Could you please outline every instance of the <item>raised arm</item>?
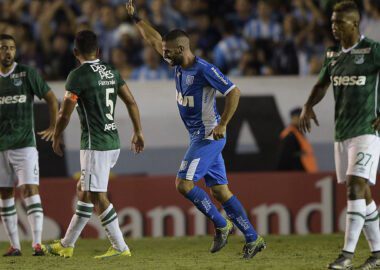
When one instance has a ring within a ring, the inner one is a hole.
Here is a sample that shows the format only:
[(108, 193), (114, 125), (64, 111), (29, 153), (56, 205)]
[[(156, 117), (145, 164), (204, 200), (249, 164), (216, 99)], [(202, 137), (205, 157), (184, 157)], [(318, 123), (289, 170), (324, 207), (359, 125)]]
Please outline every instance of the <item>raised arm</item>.
[(129, 0), (126, 5), (127, 12), (128, 14), (133, 20), (138, 30), (146, 42), (154, 48), (161, 56), (163, 55), (162, 46), (162, 38), (160, 34), (147, 22), (146, 22), (137, 16), (137, 13), (132, 0)]
[(143, 151), (144, 147), (144, 141), (141, 124), (139, 110), (137, 105), (131, 92), (126, 84), (124, 84), (124, 85), (120, 87), (118, 94), (118, 95), (126, 105), (129, 115), (133, 125), (134, 131), (131, 144), (131, 150), (135, 152), (135, 153), (139, 153)]

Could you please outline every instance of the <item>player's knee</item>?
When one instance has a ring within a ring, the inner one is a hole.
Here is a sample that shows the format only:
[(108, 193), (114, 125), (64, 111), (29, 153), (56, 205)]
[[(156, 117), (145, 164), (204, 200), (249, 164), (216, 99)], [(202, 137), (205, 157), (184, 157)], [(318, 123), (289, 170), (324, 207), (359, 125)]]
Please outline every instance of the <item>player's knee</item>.
[(347, 190), (347, 196), (349, 200), (365, 199), (365, 186), (355, 183), (351, 183), (353, 184), (348, 185)]
[(186, 195), (189, 192), (194, 188), (194, 185), (192, 181), (190, 181), (179, 179), (177, 177), (176, 182), (176, 187), (177, 191), (181, 193), (182, 195)]
[(219, 186), (215, 186), (211, 187), (211, 193), (214, 198), (221, 203), (223, 203), (230, 199), (232, 197), (232, 193), (231, 192), (226, 185), (217, 185)]
[(14, 188), (0, 188), (0, 198), (3, 200), (9, 199), (14, 197)]
[(21, 188), (21, 194), (23, 198), (27, 198), (37, 194), (39, 193), (39, 190), (37, 185), (23, 185), (19, 188)]
[(102, 209), (109, 205), (109, 201), (106, 193), (104, 192), (90, 192), (89, 195), (91, 199), (91, 201), (94, 205), (100, 209)]

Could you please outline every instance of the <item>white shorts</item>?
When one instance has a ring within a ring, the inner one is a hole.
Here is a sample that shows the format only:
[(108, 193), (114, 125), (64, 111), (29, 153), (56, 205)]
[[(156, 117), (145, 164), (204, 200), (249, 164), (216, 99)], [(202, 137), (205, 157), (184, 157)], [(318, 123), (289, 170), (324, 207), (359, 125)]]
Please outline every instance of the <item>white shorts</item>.
[(115, 150), (104, 151), (88, 150), (80, 150), (81, 178), (80, 176), (81, 190), (83, 191), (102, 192), (106, 192), (108, 184), (109, 178), (110, 170), (117, 162), (120, 151), (119, 149)]
[(375, 135), (364, 135), (352, 138), (351, 138), (341, 142), (334, 142), (335, 159), (335, 163), (338, 183), (345, 183), (347, 175), (353, 175), (367, 179), (371, 185), (375, 185), (380, 152), (380, 138)]
[(27, 147), (23, 148), (15, 149), (10, 150), (0, 151), (0, 187), (13, 187), (22, 185), (27, 184), (39, 185), (39, 173), (38, 152), (35, 147)]

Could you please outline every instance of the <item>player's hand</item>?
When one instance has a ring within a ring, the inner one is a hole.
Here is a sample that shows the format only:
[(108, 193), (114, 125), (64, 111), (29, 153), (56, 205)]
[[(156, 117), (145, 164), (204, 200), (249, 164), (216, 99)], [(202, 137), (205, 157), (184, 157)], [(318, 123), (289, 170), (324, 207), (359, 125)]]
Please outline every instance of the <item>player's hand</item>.
[(57, 155), (62, 157), (63, 155), (63, 153), (61, 145), (63, 145), (63, 143), (61, 137), (55, 137), (54, 136), (53, 141), (52, 147), (55, 154), (57, 154)]
[(42, 139), (46, 141), (52, 141), (53, 139), (53, 138), (55, 127), (53, 126), (45, 130), (37, 133), (37, 134), (41, 136), (41, 140)]
[(128, 0), (128, 3), (127, 1), (126, 6), (127, 14), (132, 17), (133, 16), (135, 12), (135, 8), (134, 7), (133, 2), (132, 0)]
[(380, 131), (380, 117), (378, 117), (372, 122), (372, 126), (375, 131)]
[(314, 121), (317, 126), (319, 126), (319, 122), (318, 121), (315, 113), (312, 107), (308, 106), (305, 105), (303, 108), (300, 116), (299, 127), (301, 130), (302, 131), (306, 133), (311, 131), (311, 119)]
[(214, 139), (217, 140), (224, 138), (226, 133), (226, 126), (224, 125), (219, 124), (213, 129), (212, 134)]
[(131, 146), (131, 151), (132, 151), (136, 154), (141, 153), (144, 149), (144, 141), (143, 134), (140, 132), (136, 133), (134, 133), (132, 137)]

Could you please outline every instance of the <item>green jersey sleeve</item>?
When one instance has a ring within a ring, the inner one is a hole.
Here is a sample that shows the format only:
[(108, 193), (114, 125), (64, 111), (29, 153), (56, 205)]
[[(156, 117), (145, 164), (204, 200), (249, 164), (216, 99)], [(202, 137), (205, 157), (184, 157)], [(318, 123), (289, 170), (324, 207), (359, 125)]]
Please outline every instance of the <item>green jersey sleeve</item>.
[(50, 88), (48, 85), (35, 69), (31, 68), (30, 68), (28, 72), (29, 72), (29, 76), (28, 77), (32, 92), (35, 95), (40, 99), (42, 99), (45, 95), (50, 89)]
[(80, 84), (80, 80), (77, 75), (79, 73), (75, 70), (71, 72), (70, 72), (68, 76), (66, 81), (65, 88), (66, 90), (71, 92), (77, 95), (80, 95), (82, 88), (81, 90)]
[(115, 71), (115, 77), (117, 85), (117, 89), (119, 90), (122, 86), (126, 84), (125, 80), (121, 77), (120, 73), (116, 70)]
[(322, 82), (329, 81), (330, 81), (330, 76), (328, 70), (328, 66), (331, 60), (333, 51), (327, 50), (325, 56), (323, 64), (318, 77), (318, 81), (324, 81)]

